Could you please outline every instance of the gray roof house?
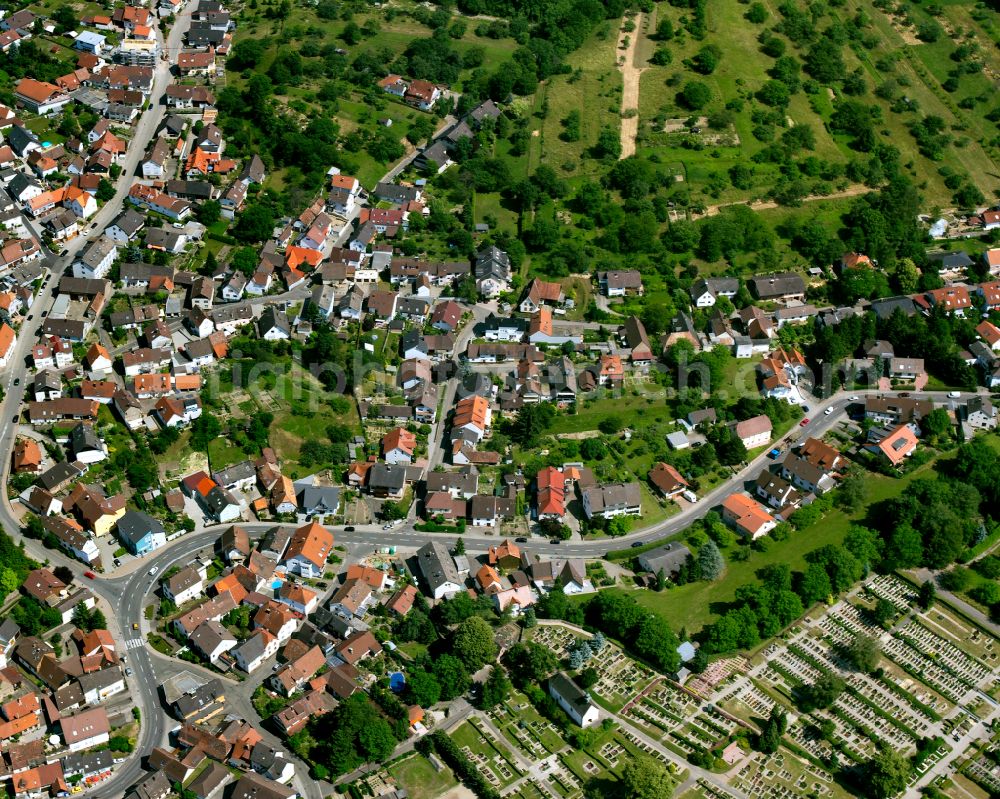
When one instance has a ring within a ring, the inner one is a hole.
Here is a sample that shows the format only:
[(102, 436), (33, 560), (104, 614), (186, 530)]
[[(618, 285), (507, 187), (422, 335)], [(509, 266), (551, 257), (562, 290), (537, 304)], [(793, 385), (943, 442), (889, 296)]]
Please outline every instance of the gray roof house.
[(417, 560), (422, 574), (434, 598), (439, 599), (463, 590), (464, 585), (448, 549), (444, 543), (439, 541), (431, 541), (417, 551)]

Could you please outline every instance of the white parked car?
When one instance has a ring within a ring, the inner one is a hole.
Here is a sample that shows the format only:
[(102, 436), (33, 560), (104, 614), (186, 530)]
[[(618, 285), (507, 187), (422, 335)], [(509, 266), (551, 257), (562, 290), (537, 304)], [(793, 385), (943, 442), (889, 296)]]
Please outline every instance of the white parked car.
[(831, 406), (827, 408), (826, 408), (823, 414), (828, 416), (830, 415), (834, 412), (834, 408)]

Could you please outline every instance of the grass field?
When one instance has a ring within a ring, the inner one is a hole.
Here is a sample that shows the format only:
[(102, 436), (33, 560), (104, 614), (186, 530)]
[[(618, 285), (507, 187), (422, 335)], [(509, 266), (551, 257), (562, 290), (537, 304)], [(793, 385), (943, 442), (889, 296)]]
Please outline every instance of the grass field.
[[(766, 566), (778, 563), (786, 564), (793, 570), (801, 570), (805, 564), (805, 557), (809, 552), (829, 544), (837, 545), (842, 541), (852, 523), (859, 523), (864, 517), (865, 511), (850, 516), (841, 510), (834, 509), (823, 519), (811, 527), (795, 532), (784, 542), (770, 542), (766, 552), (753, 552), (748, 560), (741, 562), (729, 562), (724, 576), (713, 583), (697, 582), (659, 592), (644, 590), (630, 592), (639, 603), (663, 616), (676, 631), (683, 628), (693, 635), (716, 618), (735, 597), (738, 588), (753, 581), (757, 571)], [(933, 463), (929, 463), (900, 479), (871, 474), (868, 484), (868, 503), (874, 503), (899, 495), (907, 484), (918, 477), (934, 476)]]
[(222, 469), (246, 459), (246, 455), (240, 448), (233, 445), (224, 438), (218, 438), (209, 442), (208, 451), (209, 463), (213, 472)]
[[(989, 199), (999, 189), (996, 125), (984, 116), (995, 107), (995, 76), (1000, 65), (990, 34), (982, 24), (987, 15), (968, 4), (946, 3), (937, 19), (943, 29), (937, 42), (921, 42), (900, 21), (873, 7), (869, 0), (850, 0), (836, 13), (837, 20), (862, 20), (857, 47), (849, 40), (842, 48), (847, 72), (861, 68), (868, 92), (858, 99), (882, 110), (881, 136), (901, 151), (901, 163), (933, 202), (948, 208), (952, 191), (945, 187), (942, 166), (967, 175)], [(683, 164), (687, 182), (676, 190), (708, 203), (757, 198), (775, 183), (777, 164), (754, 163), (752, 185), (736, 189), (727, 178), (727, 169), (735, 163), (747, 163), (769, 143), (754, 137), (753, 109), (762, 107), (752, 96), (765, 82), (775, 59), (763, 52), (758, 37), (783, 21), (776, 4), (764, 3), (769, 13), (762, 25), (745, 20), (748, 6), (735, 0), (719, 0), (707, 18), (707, 34), (702, 41), (688, 35), (682, 25), (689, 11), (659, 2), (651, 19), (634, 34), (640, 37), (636, 55), (644, 70), (640, 83), (640, 154)], [(688, 80), (698, 80), (710, 88), (713, 101), (699, 113), (726, 106), (733, 112), (738, 144), (713, 144), (704, 138), (699, 146), (689, 146), (691, 137), (663, 133), (664, 118), (687, 118), (690, 114), (675, 98)], [(815, 148), (807, 154), (831, 163), (843, 164), (859, 155), (850, 149), (846, 137), (830, 135), (827, 123), (842, 89), (837, 85), (832, 89), (822, 86), (810, 95), (800, 91), (792, 95), (786, 110), (787, 125), (809, 125), (815, 136)], [(921, 154), (908, 126), (926, 114), (941, 117), (953, 141), (937, 162)], [(977, 42), (983, 69), (960, 76), (955, 87), (943, 88), (956, 64), (969, 59), (954, 57), (956, 46)], [(705, 45), (718, 45), (724, 54), (710, 75), (698, 75), (683, 63)], [(892, 110), (892, 102), (874, 95), (874, 89), (888, 80), (896, 80), (914, 106)], [(669, 19), (680, 34), (667, 42), (650, 40), (661, 20)], [(648, 63), (659, 47), (666, 47), (673, 58), (667, 66)], [(906, 11), (917, 24), (931, 19), (926, 9), (907, 5)], [(806, 51), (786, 38), (786, 53), (802, 61)], [(816, 22), (819, 29), (831, 18)]]
[(428, 759), (418, 754), (413, 755), (389, 767), (388, 771), (408, 793), (412, 799), (433, 799), (456, 785), (457, 781), (449, 768), (445, 766), (442, 771), (437, 771)]
[[(533, 136), (529, 157), (529, 170), (533, 171), (539, 164), (544, 163), (554, 168), (564, 177), (577, 177), (595, 175), (602, 170), (598, 162), (586, 157), (586, 153), (595, 143), (602, 128), (609, 127), (618, 130), (621, 96), (621, 76), (615, 66), (616, 33), (611, 22), (601, 26), (584, 46), (566, 59), (571, 71), (568, 75), (556, 75), (542, 85), (536, 95), (534, 109), (536, 113), (547, 106), (547, 113), (543, 120), (532, 119)], [(564, 142), (560, 137), (564, 130), (563, 120), (574, 110), (581, 114), (580, 141)]]

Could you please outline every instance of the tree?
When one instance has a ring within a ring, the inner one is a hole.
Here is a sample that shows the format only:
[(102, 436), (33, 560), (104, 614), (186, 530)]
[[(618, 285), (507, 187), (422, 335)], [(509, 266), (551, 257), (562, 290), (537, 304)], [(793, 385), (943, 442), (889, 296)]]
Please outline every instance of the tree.
[(883, 748), (880, 753), (867, 763), (865, 767), (865, 787), (867, 795), (875, 799), (888, 799), (901, 793), (906, 789), (911, 773), (910, 763), (900, 754), (889, 748)]
[(452, 646), (452, 651), (465, 665), (470, 672), (475, 672), (484, 665), (495, 660), (497, 656), (497, 652), (493, 630), (485, 620), (478, 616), (474, 616), (467, 619), (460, 624), (453, 637)]
[(622, 773), (622, 786), (624, 799), (669, 799), (673, 794), (676, 787), (676, 780), (663, 763), (646, 755), (641, 755), (629, 761)]
[(482, 688), (479, 705), (481, 710), (489, 710), (505, 701), (512, 691), (512, 684), (503, 667), (499, 665), (494, 665)]
[(221, 423), (212, 413), (204, 412), (192, 423), (190, 445), (195, 451), (207, 452), (209, 444), (220, 436), (222, 430)]
[(515, 682), (520, 688), (532, 682), (541, 682), (558, 669), (558, 662), (554, 654), (546, 647), (529, 641), (516, 644), (508, 651), (505, 661)]
[(471, 679), (461, 660), (451, 654), (446, 654), (438, 656), (433, 664), (432, 670), (440, 686), (440, 700), (449, 701), (465, 693), (471, 684)]
[(432, 706), (440, 700), (441, 692), (441, 686), (434, 674), (421, 670), (415, 670), (407, 675), (406, 690), (407, 701), (425, 708)]
[(405, 148), (396, 134), (392, 133), (391, 128), (379, 127), (373, 135), (367, 146), (368, 153), (377, 160), (384, 163), (394, 161), (402, 157), (405, 152)]
[(379, 513), (381, 517), (387, 521), (395, 521), (406, 518), (406, 510), (399, 501), (385, 500), (382, 504)]
[(787, 716), (782, 706), (776, 702), (772, 707), (768, 717), (763, 726), (760, 734), (757, 739), (757, 749), (764, 753), (771, 754), (777, 752), (780, 746), (782, 736), (787, 728)]
[(511, 440), (525, 448), (530, 448), (536, 445), (542, 433), (552, 422), (555, 416), (555, 412), (550, 403), (539, 403), (524, 406), (517, 414), (510, 430)]
[(196, 212), (196, 217), (199, 222), (207, 227), (219, 221), (221, 217), (221, 205), (219, 201), (215, 200), (207, 200), (200, 205)]
[(722, 574), (725, 568), (725, 562), (719, 548), (713, 540), (709, 539), (699, 548), (697, 561), (702, 580), (713, 581), (719, 578)]
[(233, 45), (227, 66), (234, 71), (241, 71), (254, 68), (263, 58), (265, 51), (264, 43), (260, 39), (251, 38), (240, 40)]
[(865, 634), (857, 634), (848, 646), (845, 654), (857, 670), (864, 673), (874, 672), (878, 665), (881, 653), (880, 643), (875, 637)]
[(930, 413), (923, 416), (920, 420), (920, 426), (923, 433), (931, 439), (939, 441), (946, 438), (950, 435), (952, 427), (948, 412), (945, 408), (935, 408)]
[(678, 103), (689, 110), (696, 111), (705, 107), (712, 100), (712, 93), (710, 88), (705, 84), (698, 81), (688, 81), (678, 95), (677, 98)]
[(606, 160), (617, 160), (621, 155), (621, 143), (619, 131), (615, 128), (607, 127), (603, 127), (598, 135), (597, 140), (593, 148), (593, 154), (595, 158)]
[(852, 470), (842, 479), (834, 498), (837, 505), (846, 511), (851, 512), (859, 510), (864, 504), (867, 493), (868, 482), (863, 472), (856, 470)]
[(881, 626), (886, 625), (890, 620), (896, 616), (897, 612), (896, 608), (892, 603), (885, 599), (879, 599), (876, 603), (872, 615), (877, 624)]
[(232, 235), (240, 241), (248, 243), (254, 243), (266, 240), (271, 236), (275, 225), (275, 216), (270, 207), (261, 203), (252, 203), (240, 215), (235, 226), (232, 231)]
[(795, 698), (798, 708), (804, 713), (809, 713), (815, 710), (829, 708), (845, 689), (846, 685), (840, 677), (831, 673), (820, 675), (814, 683), (802, 685), (797, 689)]
[(2, 567), (0, 570), (0, 597), (4, 597), (18, 590), (21, 580), (18, 574), (12, 569), (8, 567)]
[(933, 580), (927, 580), (920, 586), (917, 603), (920, 608), (925, 611), (930, 609), (934, 604), (936, 597), (936, 586)]
[(114, 198), (116, 191), (114, 185), (106, 179), (102, 178), (99, 181), (95, 195), (96, 199), (100, 202), (106, 202)]
[(600, 675), (596, 668), (588, 666), (577, 676), (576, 681), (585, 691), (598, 683), (600, 679)]
[(601, 438), (587, 438), (582, 441), (580, 445), (580, 451), (581, 455), (584, 459), (589, 461), (596, 460), (602, 460), (607, 457), (608, 451), (607, 447)]

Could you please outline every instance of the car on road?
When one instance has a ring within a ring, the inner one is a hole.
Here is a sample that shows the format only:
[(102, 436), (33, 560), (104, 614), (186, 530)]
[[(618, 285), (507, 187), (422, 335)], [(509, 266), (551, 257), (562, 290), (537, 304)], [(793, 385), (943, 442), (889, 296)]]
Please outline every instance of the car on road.
[(908, 398), (911, 396), (910, 392), (901, 392), (897, 395), (901, 398)]
[(804, 412), (808, 412), (810, 409), (808, 405), (803, 404), (801, 407)]
[(860, 397), (857, 395), (851, 395), (853, 396), (849, 397), (849, 401), (854, 402), (859, 401)]
[(130, 668), (132, 667), (126, 667), (125, 672), (126, 676), (132, 676), (133, 672), (134, 671)]
[(148, 575), (150, 576), (154, 576), (156, 575), (158, 571), (158, 566), (154, 566), (148, 570)]
[(119, 558), (115, 558), (114, 560), (114, 564), (116, 567), (120, 567), (121, 566), (121, 562)]
[(631, 548), (638, 548), (644, 546), (644, 543), (641, 541), (637, 541), (630, 544)]
[(63, 257), (68, 254), (68, 249), (64, 249), (60, 251), (59, 256), (59, 257)]
[(15, 378), (13, 382), (14, 387), (15, 386), (19, 386), (20, 384), (20, 378)]
[(548, 543), (557, 545), (562, 543), (562, 540), (558, 538), (552, 538)]
[(810, 420), (807, 416), (806, 418), (804, 418), (800, 421), (799, 426), (804, 427), (809, 424)]
[(824, 415), (828, 416), (832, 414), (834, 412), (834, 408), (835, 407), (831, 406), (827, 408), (826, 408), (824, 412)]
[(19, 414), (15, 414), (12, 418), (12, 423), (17, 424), (19, 421), (20, 416)]
[(346, 526), (344, 529), (345, 532), (354, 532), (356, 528), (353, 526)]
[(86, 571), (83, 575), (89, 579), (96, 579), (96, 575), (94, 572), (90, 571)]
[(43, 310), (41, 313), (41, 317), (44, 318), (46, 318), (48, 314), (49, 311), (47, 310)]
[(521, 536), (523, 537), (519, 537), (515, 538), (515, 542), (520, 543), (525, 543), (529, 540), (527, 539), (529, 538)]
[(767, 455), (768, 458), (774, 460), (778, 458), (781, 454), (781, 450), (779, 447), (775, 447), (768, 452)]
[(132, 623), (132, 629), (137, 631), (138, 629), (139, 631), (139, 625), (137, 622), (133, 622), (135, 623)]
[(957, 391), (953, 391), (948, 393), (948, 397), (953, 399), (957, 399), (961, 397), (961, 392)]

